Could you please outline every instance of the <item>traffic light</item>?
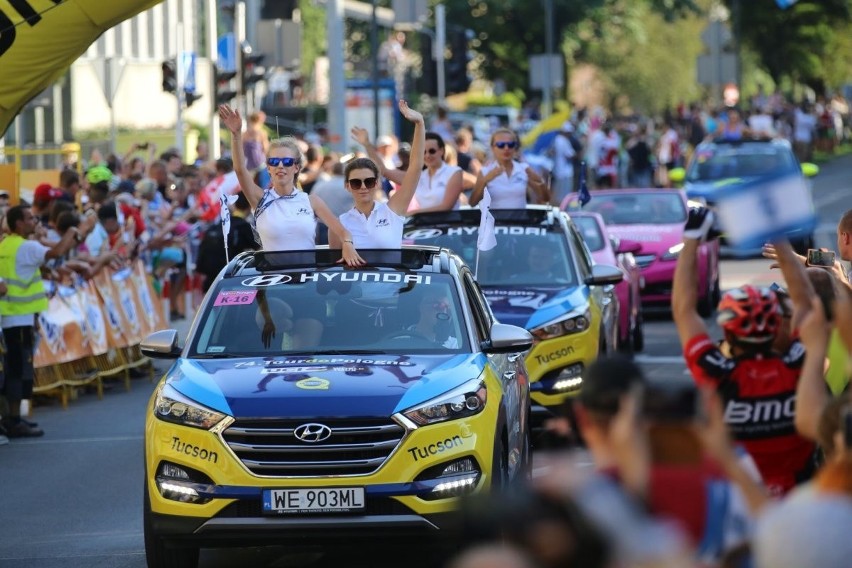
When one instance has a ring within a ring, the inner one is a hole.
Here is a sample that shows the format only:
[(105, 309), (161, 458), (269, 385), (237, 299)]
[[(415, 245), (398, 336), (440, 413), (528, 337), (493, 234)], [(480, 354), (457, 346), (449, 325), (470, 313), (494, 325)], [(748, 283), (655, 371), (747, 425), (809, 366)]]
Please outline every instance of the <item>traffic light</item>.
[(431, 37), (422, 33), (419, 37), (420, 47), (419, 51), (421, 59), (421, 73), (417, 83), (417, 90), (421, 93), (434, 97), (438, 95), (437, 82), (437, 67), (433, 55), (433, 42)]
[(175, 94), (177, 91), (177, 65), (175, 60), (166, 60), (162, 62), (162, 88), (164, 92)]
[(236, 71), (225, 71), (216, 66), (214, 69), (214, 81), (215, 103), (216, 107), (222, 104), (226, 104), (233, 100), (237, 95), (236, 91), (232, 86), (231, 82), (236, 76)]
[(254, 53), (251, 46), (247, 43), (243, 43), (241, 47), (240, 66), (242, 74), (242, 94), (244, 94), (257, 83), (265, 78), (265, 70), (262, 66), (262, 63), (265, 58), (265, 54), (261, 53)]
[(202, 95), (192, 90), (184, 89), (184, 96), (185, 106), (188, 108), (198, 99), (202, 98)]
[(456, 28), (450, 34), (450, 40), (451, 56), (446, 63), (446, 90), (447, 94), (454, 94), (467, 92), (471, 82), (469, 78), (467, 69), (469, 60), (468, 53), (468, 44), (467, 31), (460, 28)]

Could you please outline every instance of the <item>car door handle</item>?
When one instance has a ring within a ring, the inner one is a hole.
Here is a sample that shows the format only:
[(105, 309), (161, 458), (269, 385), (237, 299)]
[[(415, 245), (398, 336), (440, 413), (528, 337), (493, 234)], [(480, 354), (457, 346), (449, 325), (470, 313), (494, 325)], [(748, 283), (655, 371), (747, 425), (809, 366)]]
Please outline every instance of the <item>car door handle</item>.
[(508, 362), (513, 363), (517, 361), (521, 356), (523, 354), (518, 353), (514, 353), (507, 356), (507, 358)]
[(503, 377), (507, 380), (514, 380), (516, 376), (517, 373), (514, 371), (508, 371), (504, 372)]

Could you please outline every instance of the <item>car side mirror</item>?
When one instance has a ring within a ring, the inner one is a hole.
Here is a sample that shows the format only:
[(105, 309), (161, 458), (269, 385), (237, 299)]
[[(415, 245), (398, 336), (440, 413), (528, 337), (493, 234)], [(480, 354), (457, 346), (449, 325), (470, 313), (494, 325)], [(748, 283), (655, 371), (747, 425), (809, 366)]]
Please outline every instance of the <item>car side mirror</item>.
[(484, 352), (489, 354), (506, 353), (517, 353), (526, 351), (530, 349), (533, 343), (533, 337), (527, 330), (517, 326), (506, 324), (496, 323), (491, 326), (489, 339), (483, 343), (482, 348)]
[(814, 177), (819, 174), (820, 170), (819, 166), (812, 163), (807, 162), (801, 164), (802, 172), (805, 177), (809, 178)]
[(668, 172), (668, 177), (670, 181), (674, 184), (682, 184), (686, 177), (686, 169), (679, 167), (678, 168), (674, 168)]
[(642, 248), (641, 243), (635, 241), (627, 240), (621, 240), (618, 245), (616, 252), (620, 254), (629, 253), (635, 254), (639, 252)]
[(600, 264), (592, 266), (592, 275), (585, 280), (585, 284), (592, 286), (600, 286), (613, 284), (617, 284), (623, 281), (624, 276), (620, 269), (611, 265)]
[(178, 331), (173, 329), (168, 329), (155, 332), (149, 335), (141, 342), (140, 347), (141, 353), (148, 357), (154, 358), (171, 359), (179, 357), (182, 350), (178, 345)]

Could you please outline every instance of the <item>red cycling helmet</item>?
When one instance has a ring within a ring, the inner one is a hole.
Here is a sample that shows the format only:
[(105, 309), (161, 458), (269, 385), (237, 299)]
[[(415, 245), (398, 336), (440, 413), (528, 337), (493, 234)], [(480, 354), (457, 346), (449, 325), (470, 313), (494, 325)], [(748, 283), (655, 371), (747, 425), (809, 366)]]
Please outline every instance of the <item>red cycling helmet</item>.
[(749, 343), (765, 343), (774, 339), (782, 323), (780, 303), (775, 292), (767, 288), (757, 287), (746, 285), (725, 293), (722, 297), (718, 307), (717, 323), (726, 331), (731, 333), (738, 341)]

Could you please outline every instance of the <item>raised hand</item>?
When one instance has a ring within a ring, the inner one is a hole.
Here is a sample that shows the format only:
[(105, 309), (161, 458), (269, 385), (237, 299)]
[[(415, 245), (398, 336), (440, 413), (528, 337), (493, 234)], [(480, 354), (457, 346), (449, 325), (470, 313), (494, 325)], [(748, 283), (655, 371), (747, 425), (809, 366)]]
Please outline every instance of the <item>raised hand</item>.
[(497, 163), (494, 168), (489, 171), (485, 178), (486, 184), (492, 181), (504, 173), (505, 170), (503, 166)]
[(221, 122), (233, 133), (238, 133), (242, 131), (243, 121), (238, 110), (232, 108), (226, 104), (219, 105), (219, 114)]
[(417, 123), (422, 123), (424, 120), (422, 114), (414, 110), (409, 107), (407, 101), (403, 100), (399, 100), (398, 106), (401, 113), (406, 119), (412, 122)]
[(276, 335), (276, 329), (274, 323), (270, 320), (266, 321), (262, 330), (262, 334), (261, 336), (262, 342), (265, 348), (269, 348), (271, 344), (272, 340)]
[(356, 126), (351, 129), (351, 136), (353, 140), (366, 147), (370, 144), (369, 134), (366, 129)]

